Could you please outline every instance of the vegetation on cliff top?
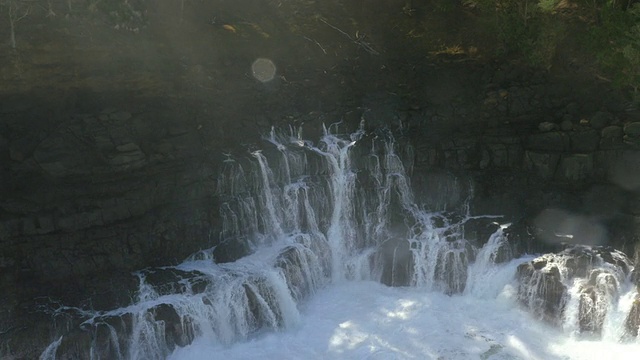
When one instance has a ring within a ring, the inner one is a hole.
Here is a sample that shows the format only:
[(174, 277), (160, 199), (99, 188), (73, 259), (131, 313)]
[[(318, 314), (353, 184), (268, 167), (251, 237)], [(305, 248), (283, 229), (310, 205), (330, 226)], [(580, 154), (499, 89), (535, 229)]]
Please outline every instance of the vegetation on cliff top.
[[(523, 62), (531, 66), (550, 69), (559, 64), (570, 67), (574, 62), (594, 76), (622, 88), (627, 89), (637, 97), (640, 89), (640, 1), (636, 0), (431, 0), (427, 1), (407, 0), (397, 0), (397, 16), (405, 16), (405, 22), (413, 24), (419, 21), (419, 13), (426, 13), (460, 22), (471, 22), (452, 31), (472, 32), (471, 37), (481, 33), (494, 48), (488, 56), (492, 58), (508, 59)], [(0, 0), (0, 33), (6, 39), (0, 39), (0, 47), (9, 47), (15, 51), (29, 40), (20, 38), (21, 27), (34, 19), (85, 19), (108, 28), (135, 33), (144, 32), (150, 20), (149, 13), (154, 11), (163, 0)], [(175, 10), (175, 17), (181, 22), (189, 7), (199, 6), (192, 0), (172, 0)], [(376, 1), (358, 3), (354, 0), (335, 0), (327, 2), (337, 6), (346, 6), (352, 10), (359, 6), (376, 6)], [(297, 9), (302, 6), (312, 6), (305, 2), (285, 4), (282, 16), (287, 17), (286, 8)], [(394, 6), (380, 3), (386, 10)], [(412, 41), (428, 41), (426, 37)], [(325, 4), (317, 4), (313, 6), (330, 7)], [(421, 24), (426, 31), (429, 24)], [(247, 6), (252, 6), (252, 2), (247, 2)], [(478, 47), (472, 46), (474, 53)], [(428, 37), (435, 35), (432, 31)]]
[(500, 54), (519, 58), (531, 65), (548, 68), (558, 61), (565, 61), (569, 59), (556, 59), (563, 47), (571, 43), (569, 47), (580, 49), (578, 54), (587, 60), (591, 58), (595, 60), (591, 70), (602, 80), (610, 81), (620, 87), (629, 87), (637, 97), (640, 86), (640, 2), (634, 0), (463, 0), (465, 6), (477, 9), (483, 18), (485, 25), (496, 37)]

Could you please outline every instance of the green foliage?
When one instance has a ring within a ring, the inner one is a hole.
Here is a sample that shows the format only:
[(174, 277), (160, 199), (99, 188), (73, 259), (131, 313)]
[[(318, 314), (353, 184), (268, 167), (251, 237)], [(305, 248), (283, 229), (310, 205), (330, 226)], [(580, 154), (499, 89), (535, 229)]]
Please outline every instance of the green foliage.
[[(558, 46), (567, 35), (570, 28), (575, 30), (581, 25), (588, 28), (587, 35), (580, 39), (586, 57), (590, 56), (597, 60), (597, 66), (617, 85), (634, 89), (636, 93), (640, 93), (640, 5), (639, 1), (619, 0), (575, 0), (569, 3), (558, 0), (466, 0), (465, 5), (471, 4), (481, 10), (483, 17), (492, 19), (490, 26), (500, 45), (500, 54), (512, 56), (525, 60), (531, 65), (547, 68), (551, 66)], [(573, 33), (573, 38), (580, 38), (580, 35)]]
[(500, 45), (499, 50), (500, 54), (522, 58), (531, 65), (546, 68), (550, 67), (558, 44), (566, 34), (566, 28), (562, 21), (554, 17), (551, 13), (559, 2), (558, 0), (479, 0), (475, 3), (484, 13), (489, 15), (494, 19), (491, 25)]
[(455, 9), (456, 5), (456, 2), (451, 0), (436, 0), (433, 2), (435, 10), (442, 12), (449, 12)]
[(542, 12), (550, 13), (554, 11), (560, 2), (560, 0), (540, 0), (538, 4), (539, 7)]
[(85, 0), (87, 9), (91, 12), (96, 14), (105, 15), (116, 29), (122, 29), (136, 32), (146, 25), (145, 8), (146, 10), (148, 0)]
[(585, 44), (595, 55), (602, 70), (611, 77), (614, 84), (623, 87), (631, 87), (637, 93), (640, 89), (640, 4), (636, 4), (630, 8), (626, 9), (618, 6), (606, 6), (600, 9), (599, 24), (590, 28), (589, 37)]
[(538, 19), (535, 30), (534, 28), (531, 42), (532, 42), (530, 49), (526, 52), (524, 54), (528, 62), (533, 65), (548, 68), (550, 67), (554, 58), (559, 43), (566, 35), (566, 27), (564, 23), (555, 18), (546, 16)]

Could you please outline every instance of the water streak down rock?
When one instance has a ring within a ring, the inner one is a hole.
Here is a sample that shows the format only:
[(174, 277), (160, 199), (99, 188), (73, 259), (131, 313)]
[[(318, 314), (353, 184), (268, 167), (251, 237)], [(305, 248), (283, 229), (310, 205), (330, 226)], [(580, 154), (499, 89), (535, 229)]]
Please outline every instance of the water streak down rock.
[(638, 294), (634, 300), (632, 307), (626, 319), (625, 323), (625, 327), (626, 335), (630, 337), (637, 337), (640, 329), (640, 294)]
[(565, 308), (565, 298), (567, 290), (566, 286), (562, 282), (560, 272), (557, 266), (553, 265), (548, 266), (547, 260), (539, 258), (531, 262), (520, 265), (517, 270), (517, 277), (519, 281), (518, 293), (518, 297), (522, 304), (529, 308), (538, 317), (550, 323), (558, 324), (561, 318)]

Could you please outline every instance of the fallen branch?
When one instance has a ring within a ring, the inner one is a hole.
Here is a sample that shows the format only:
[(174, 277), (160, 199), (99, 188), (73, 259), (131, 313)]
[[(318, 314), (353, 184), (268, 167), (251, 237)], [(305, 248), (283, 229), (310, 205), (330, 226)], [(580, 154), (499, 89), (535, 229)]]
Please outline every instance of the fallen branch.
[(361, 46), (363, 49), (371, 54), (375, 55), (379, 55), (379, 52), (372, 48), (368, 43), (364, 41), (365, 35), (360, 36), (359, 37), (357, 32), (356, 37), (355, 39), (345, 32), (344, 31), (329, 23), (325, 20), (321, 18), (318, 19), (330, 27), (341, 33), (350, 40), (359, 46)]
[(313, 42), (321, 49), (324, 54), (327, 54), (326, 50), (323, 48), (319, 42), (308, 37), (306, 36), (302, 36), (309, 41)]
[(612, 80), (596, 73), (595, 72), (595, 77), (600, 80), (607, 82), (612, 82)]

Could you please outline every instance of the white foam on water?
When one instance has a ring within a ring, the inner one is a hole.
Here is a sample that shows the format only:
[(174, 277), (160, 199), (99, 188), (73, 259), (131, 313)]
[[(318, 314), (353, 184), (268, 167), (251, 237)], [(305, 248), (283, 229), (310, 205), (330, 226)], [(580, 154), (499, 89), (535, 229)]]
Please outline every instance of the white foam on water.
[[(507, 283), (496, 298), (485, 299), (467, 295), (450, 296), (417, 288), (390, 288), (375, 282), (345, 282), (329, 286), (316, 294), (304, 307), (299, 325), (284, 332), (265, 334), (257, 338), (227, 347), (219, 346), (201, 338), (185, 348), (178, 349), (168, 358), (174, 360), (232, 359), (450, 359), (529, 359), (549, 360), (636, 359), (640, 351), (639, 343), (623, 344), (610, 341), (582, 341), (571, 338), (558, 329), (542, 324), (514, 303), (512, 286)], [(504, 273), (513, 271), (518, 260), (503, 268)]]

